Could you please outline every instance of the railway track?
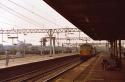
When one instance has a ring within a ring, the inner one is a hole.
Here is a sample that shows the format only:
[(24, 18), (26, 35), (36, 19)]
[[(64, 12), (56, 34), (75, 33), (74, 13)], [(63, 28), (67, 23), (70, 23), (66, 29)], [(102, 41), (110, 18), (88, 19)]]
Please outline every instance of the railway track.
[(0, 82), (45, 82), (53, 78), (66, 71), (74, 67), (79, 64), (80, 64), (79, 57), (77, 56), (68, 56), (70, 57), (66, 57), (54, 59), (41, 62), (31, 63), (31, 64), (19, 66), (5, 69), (2, 70), (4, 71), (0, 70), (2, 74), (6, 75), (4, 76), (0, 75)]
[[(39, 74), (36, 76), (35, 77), (24, 80), (24, 81), (29, 82), (45, 82), (53, 78), (66, 71), (79, 64), (81, 62), (78, 62), (74, 60), (73, 61), (68, 63), (64, 65), (58, 66), (43, 73)], [(75, 63), (74, 64), (74, 62), (75, 62)]]
[(90, 74), (91, 76), (91, 71), (95, 65), (98, 60), (99, 59), (101, 58), (97, 56), (95, 57), (94, 57), (80, 64), (76, 67), (66, 72), (61, 75), (59, 75), (59, 76), (48, 81), (49, 82), (88, 82), (86, 81), (88, 78)]

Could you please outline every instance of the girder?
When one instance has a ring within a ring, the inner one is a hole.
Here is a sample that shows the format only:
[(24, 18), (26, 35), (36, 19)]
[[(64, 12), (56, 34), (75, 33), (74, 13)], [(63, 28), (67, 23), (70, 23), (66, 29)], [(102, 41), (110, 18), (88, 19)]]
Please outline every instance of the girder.
[[(54, 38), (57, 40), (78, 40), (87, 41), (85, 40), (89, 41), (92, 40), (88, 37), (68, 37), (64, 38), (66, 37), (62, 38), (59, 38), (51, 37)], [(45, 38), (51, 38), (49, 37), (42, 37)]]
[(83, 32), (77, 28), (60, 28), (58, 29), (16, 29), (6, 30), (2, 30), (1, 28), (0, 33), (1, 34), (19, 34), (32, 33), (49, 33), (51, 31), (54, 33), (59, 33), (72, 32)]

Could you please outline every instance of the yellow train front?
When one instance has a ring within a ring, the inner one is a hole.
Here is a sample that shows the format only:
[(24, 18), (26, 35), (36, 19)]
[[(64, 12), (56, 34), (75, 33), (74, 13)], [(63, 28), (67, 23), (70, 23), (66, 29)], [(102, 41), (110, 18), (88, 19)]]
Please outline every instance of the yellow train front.
[(80, 45), (80, 55), (79, 53), (80, 57), (80, 60), (83, 61), (88, 59), (92, 57), (96, 54), (96, 50), (95, 49), (92, 45), (88, 44), (84, 44)]

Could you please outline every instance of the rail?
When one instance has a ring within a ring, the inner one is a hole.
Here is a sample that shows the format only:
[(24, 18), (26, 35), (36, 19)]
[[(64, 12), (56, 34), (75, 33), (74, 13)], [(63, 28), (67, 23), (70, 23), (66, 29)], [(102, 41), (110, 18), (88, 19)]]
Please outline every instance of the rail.
[[(50, 79), (64, 72), (65, 71), (66, 71), (75, 66), (79, 64), (80, 63), (79, 59), (80, 58), (76, 56), (72, 57), (74, 56), (70, 57), (67, 57), (59, 58), (47, 61), (42, 64), (41, 65), (42, 65), (44, 66), (39, 68), (36, 67), (39, 67), (40, 66), (35, 67), (37, 68), (37, 69), (34, 68), (34, 70), (19, 74), (15, 76), (1, 80), (3, 82), (9, 82), (7, 81), (12, 82), (25, 82), (23, 81), (27, 82), (26, 81), (30, 82), (32, 81), (36, 82), (34, 81), (41, 82), (45, 82)], [(30, 69), (30, 67), (25, 67), (26, 70)], [(15, 73), (15, 72), (12, 72), (11, 75), (14, 75)], [(22, 69), (18, 70), (21, 71), (23, 71), (23, 69), (21, 70)], [(40, 65), (40, 64), (37, 64), (39, 65)], [(49, 65), (46, 65), (47, 64)], [(16, 73), (17, 71), (18, 72), (17, 70)]]

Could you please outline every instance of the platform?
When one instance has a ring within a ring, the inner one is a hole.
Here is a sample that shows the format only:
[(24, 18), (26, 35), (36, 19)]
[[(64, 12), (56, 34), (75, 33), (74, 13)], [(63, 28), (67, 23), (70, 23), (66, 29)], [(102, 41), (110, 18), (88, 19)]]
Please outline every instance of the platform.
[[(116, 70), (104, 70), (101, 63), (102, 61), (101, 57), (95, 64), (91, 70), (90, 70), (88, 75), (86, 77), (84, 81), (85, 82), (125, 82), (125, 58), (122, 58), (122, 68), (120, 70), (118, 69), (113, 68)], [(104, 53), (103, 55), (105, 55)]]
[(5, 64), (6, 60), (0, 60), (0, 69), (3, 68), (5, 68), (19, 65), (24, 64), (30, 63), (34, 62), (43, 61), (56, 58), (67, 56), (75, 55), (79, 53), (70, 53), (66, 54), (62, 53), (64, 54), (56, 54), (51, 56), (49, 55), (27, 55), (27, 56), (23, 58), (19, 58), (9, 59), (9, 63), (7, 67)]

